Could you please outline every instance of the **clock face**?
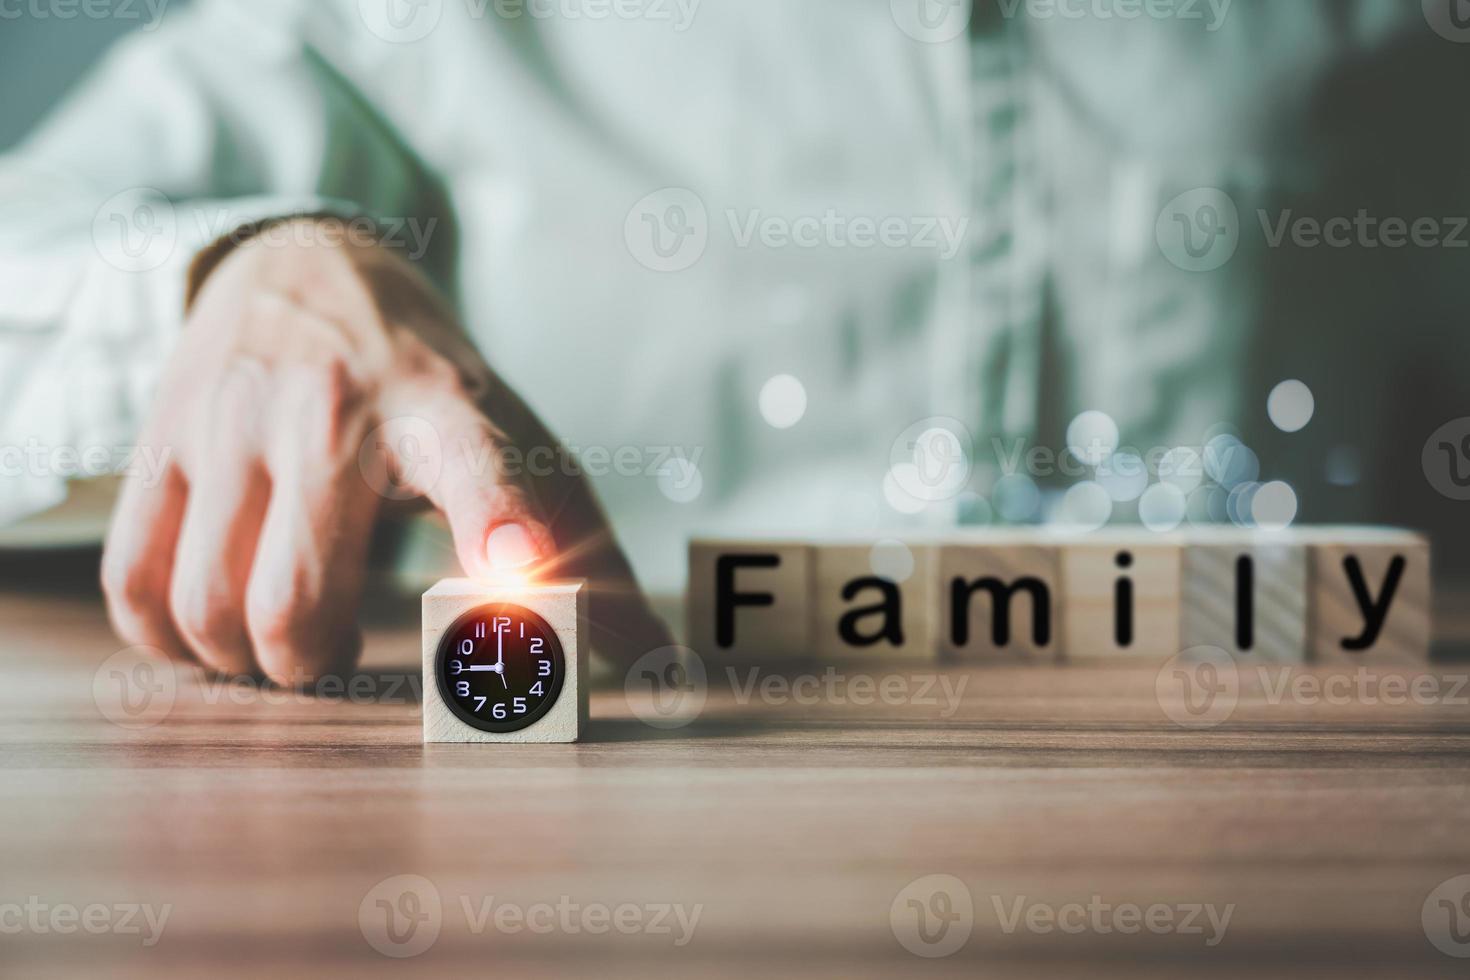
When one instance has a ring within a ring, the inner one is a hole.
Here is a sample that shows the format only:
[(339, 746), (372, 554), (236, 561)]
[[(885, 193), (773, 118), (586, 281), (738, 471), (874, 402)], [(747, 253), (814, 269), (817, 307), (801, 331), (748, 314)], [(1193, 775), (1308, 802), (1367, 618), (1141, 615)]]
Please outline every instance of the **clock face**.
[(538, 720), (554, 705), (562, 689), (566, 671), (563, 649), (553, 629), (538, 615), (522, 607), (504, 602), (479, 607), (459, 617), (439, 641), (435, 673), (443, 701), (460, 720), (479, 730), (496, 733), (522, 730)]

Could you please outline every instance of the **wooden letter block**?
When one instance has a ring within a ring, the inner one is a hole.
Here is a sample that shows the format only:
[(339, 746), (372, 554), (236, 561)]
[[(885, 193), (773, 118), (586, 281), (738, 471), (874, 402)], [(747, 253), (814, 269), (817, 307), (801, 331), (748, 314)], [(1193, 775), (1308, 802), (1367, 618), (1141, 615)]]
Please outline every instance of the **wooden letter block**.
[(1182, 590), (1182, 648), (1206, 646), (1224, 649), (1245, 662), (1301, 663), (1308, 655), (1308, 548), (1296, 535), (1222, 531), (1216, 532), (1195, 531), (1184, 548)]
[(1064, 656), (1072, 661), (1150, 659), (1166, 659), (1180, 652), (1181, 548), (1178, 539), (1144, 532), (1102, 532), (1062, 544), (1062, 575), (1064, 594)]
[(807, 544), (788, 542), (722, 541), (694, 540), (689, 548), (688, 619), (688, 645), (703, 657), (730, 662), (757, 664), (788, 662), (813, 656), (811, 629), (812, 549)]
[(963, 542), (951, 541), (938, 548), (938, 642), (945, 658), (964, 661), (991, 661), (1009, 659), (1037, 661), (1056, 659), (1061, 648), (1062, 594), (1059, 549), (1038, 535), (992, 532)]
[(1429, 659), (1431, 636), (1431, 554), (1428, 539), (1412, 532), (1387, 529), (1322, 527), (1305, 530), (1311, 542), (1312, 648), (1315, 659), (1327, 663), (1385, 662), (1390, 663), (1423, 663)]
[[(875, 544), (824, 543), (813, 548), (814, 582), (812, 638), (815, 654), (824, 661), (853, 660), (904, 663), (932, 663), (936, 657), (935, 621), (936, 549), (930, 546), (892, 541)], [(904, 570), (911, 559), (912, 571), (900, 581), (896, 580)]]
[(585, 729), (588, 711), (586, 628), (586, 589), (583, 582), (507, 586), (465, 579), (447, 579), (436, 584), (422, 597), (423, 731), (424, 742), (495, 743), (575, 742)]

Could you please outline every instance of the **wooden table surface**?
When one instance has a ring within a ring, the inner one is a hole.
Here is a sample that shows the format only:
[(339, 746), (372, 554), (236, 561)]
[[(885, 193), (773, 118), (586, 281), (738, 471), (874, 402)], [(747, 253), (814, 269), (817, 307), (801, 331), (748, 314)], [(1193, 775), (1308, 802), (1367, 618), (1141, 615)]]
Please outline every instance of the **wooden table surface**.
[[(1459, 689), (1469, 667), (1446, 664), (1398, 675), (1434, 678), (1434, 697), (1360, 696), (1274, 696), (1276, 680), (1243, 671), (1234, 715), (1218, 727), (1188, 731), (1170, 719), (1152, 668), (945, 668), (935, 679), (872, 667), (842, 668), (834, 696), (808, 706), (726, 690), (716, 670), (704, 713), (688, 727), (660, 732), (637, 719), (618, 683), (593, 695), (593, 737), (582, 745), (499, 748), (421, 745), (418, 706), (408, 693), (417, 653), (416, 620), (386, 607), (371, 631), (362, 697), (326, 700), (184, 682), (158, 725), (133, 731), (107, 721), (93, 693), (98, 666), (117, 651), (96, 595), (21, 574), (0, 583), (0, 976), (276, 976), (373, 977), (412, 968), (449, 975), (888, 975), (1085, 976), (1464, 976), (1470, 963), (1437, 952), (1420, 917), (1431, 890), (1470, 869), (1470, 689)], [(1076, 904), (1234, 908), (1221, 941), (1163, 931), (1006, 929), (1014, 909)], [(953, 956), (920, 960), (895, 938), (894, 901), (916, 878), (951, 874), (973, 899), (973, 933)], [(440, 901), (438, 940), (411, 961), (381, 956), (367, 938), (378, 883), (401, 874), (425, 878)], [(60, 934), (49, 927), (7, 930), (5, 904), (171, 908), (155, 945), (133, 934)], [(650, 923), (659, 905), (699, 912), (688, 942), (654, 931), (590, 933), (575, 916), (624, 904)], [(522, 910), (563, 904), (573, 917), (545, 932), (475, 927), (485, 902)], [(865, 704), (857, 675), (935, 683), (939, 703)], [(1313, 668), (1290, 675), (1308, 685), (1332, 674)], [(942, 683), (961, 696), (947, 718)]]

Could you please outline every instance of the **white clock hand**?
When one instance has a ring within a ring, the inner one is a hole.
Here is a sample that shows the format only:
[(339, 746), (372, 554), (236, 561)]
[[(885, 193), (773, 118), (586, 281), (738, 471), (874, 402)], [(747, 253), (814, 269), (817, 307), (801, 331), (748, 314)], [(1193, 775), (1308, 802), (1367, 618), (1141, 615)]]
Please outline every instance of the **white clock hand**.
[(503, 631), (497, 631), (497, 663), (495, 667), (496, 672), (501, 676), (504, 689), (508, 691), (508, 682), (505, 675), (503, 657)]

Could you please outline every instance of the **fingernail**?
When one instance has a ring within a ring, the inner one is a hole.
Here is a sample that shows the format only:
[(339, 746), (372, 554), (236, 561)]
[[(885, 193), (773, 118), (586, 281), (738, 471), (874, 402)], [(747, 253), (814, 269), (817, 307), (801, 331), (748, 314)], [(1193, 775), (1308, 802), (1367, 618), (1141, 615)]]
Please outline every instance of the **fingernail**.
[(523, 525), (516, 523), (506, 523), (493, 528), (487, 536), (486, 545), (486, 554), (491, 568), (500, 570), (521, 568), (535, 561), (539, 556), (534, 542), (530, 534)]

